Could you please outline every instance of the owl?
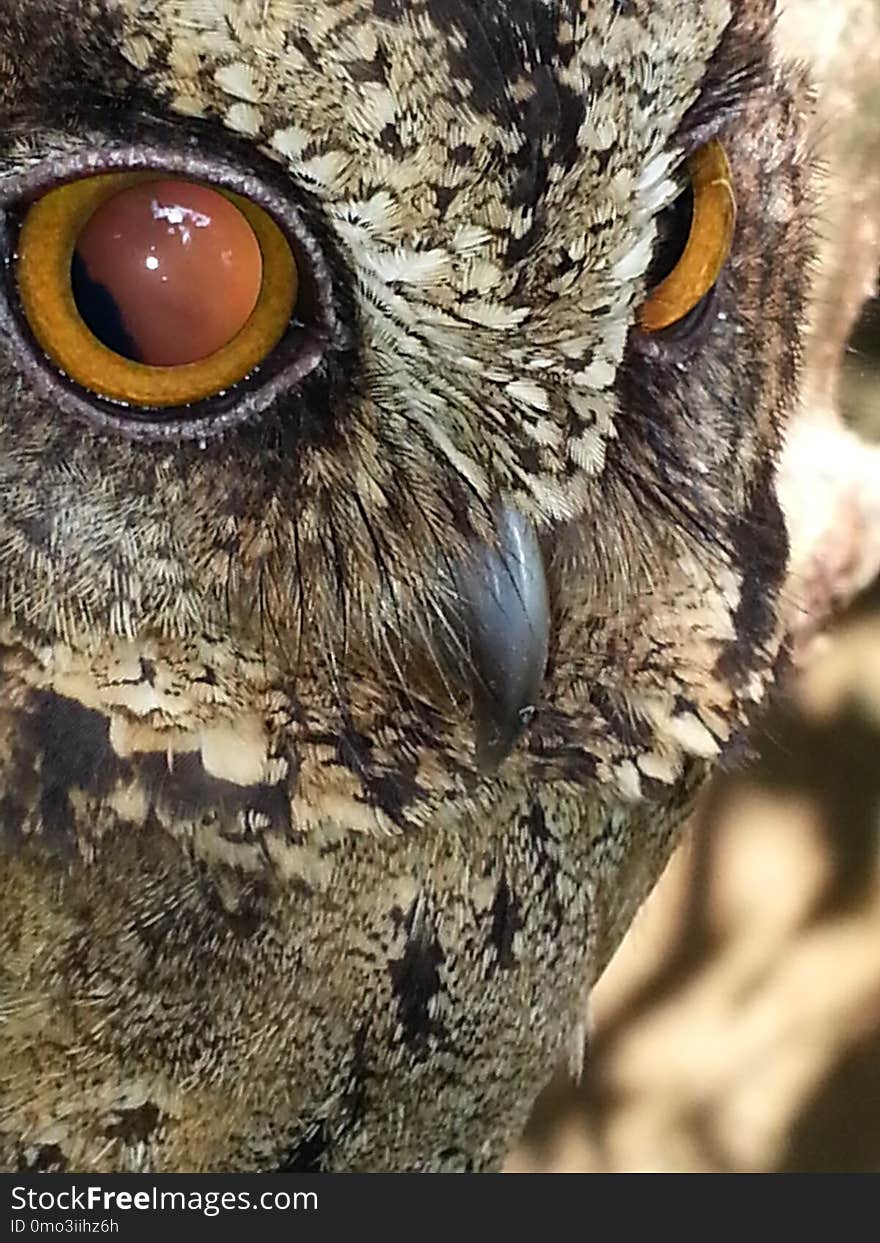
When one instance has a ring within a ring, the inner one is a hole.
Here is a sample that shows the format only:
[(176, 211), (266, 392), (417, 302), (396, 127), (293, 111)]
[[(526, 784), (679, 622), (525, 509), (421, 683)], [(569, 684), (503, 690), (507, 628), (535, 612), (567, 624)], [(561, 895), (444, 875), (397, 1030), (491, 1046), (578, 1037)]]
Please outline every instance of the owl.
[(786, 653), (778, 606), (788, 551), (773, 481), (778, 447), (796, 391), (810, 242), (810, 170), (802, 136), (808, 88), (773, 47), (773, 0), (0, 0), (0, 884), (0, 1164), (9, 1171), (479, 1171), (497, 1168), (556, 1064), (581, 1058), (588, 992), (669, 856), (693, 797), (715, 764), (736, 755)]

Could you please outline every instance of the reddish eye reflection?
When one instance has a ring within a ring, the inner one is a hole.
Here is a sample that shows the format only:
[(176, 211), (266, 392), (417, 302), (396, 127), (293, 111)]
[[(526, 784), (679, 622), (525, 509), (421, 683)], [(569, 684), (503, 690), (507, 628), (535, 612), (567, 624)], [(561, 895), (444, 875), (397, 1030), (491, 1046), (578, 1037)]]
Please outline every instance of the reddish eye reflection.
[(73, 290), (79, 313), (96, 337), (121, 356), (152, 366), (173, 367), (200, 361), (227, 345), (244, 327), (256, 307), (262, 287), (263, 269), (261, 249), (251, 225), (230, 201), (214, 190), (183, 180), (166, 179), (140, 183), (114, 196), (93, 214), (77, 239), (72, 269)]

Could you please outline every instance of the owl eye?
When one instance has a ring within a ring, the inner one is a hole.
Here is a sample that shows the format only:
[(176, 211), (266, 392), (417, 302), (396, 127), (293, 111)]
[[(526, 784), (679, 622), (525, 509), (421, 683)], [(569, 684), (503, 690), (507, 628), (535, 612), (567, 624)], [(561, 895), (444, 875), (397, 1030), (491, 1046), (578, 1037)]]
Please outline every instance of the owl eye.
[(730, 254), (735, 227), (736, 205), (730, 168), (723, 146), (718, 140), (712, 140), (688, 159), (689, 186), (660, 218), (657, 258), (647, 276), (651, 294), (640, 308), (639, 321), (644, 332), (654, 333), (677, 325), (691, 313), (713, 289)]
[(207, 129), (191, 134), (150, 121), (127, 145), (97, 142), (11, 172), (0, 169), (0, 340), (4, 353), (57, 417), (69, 416), (100, 430), (147, 442), (206, 440), (267, 415), (296, 418), (296, 405), (289, 400), (328, 355), (351, 350), (352, 329), (337, 311), (343, 306), (332, 239), (313, 201), (305, 201), (281, 170), (252, 150)]
[(279, 227), (261, 207), (236, 193), (188, 179), (145, 172), (84, 177), (49, 191), (26, 211), (19, 234), (16, 276), (22, 310), (37, 342), (58, 367), (80, 387), (100, 397), (141, 407), (160, 408), (192, 404), (231, 387), (259, 366), (285, 335), (297, 301), (298, 273), (291, 247)]

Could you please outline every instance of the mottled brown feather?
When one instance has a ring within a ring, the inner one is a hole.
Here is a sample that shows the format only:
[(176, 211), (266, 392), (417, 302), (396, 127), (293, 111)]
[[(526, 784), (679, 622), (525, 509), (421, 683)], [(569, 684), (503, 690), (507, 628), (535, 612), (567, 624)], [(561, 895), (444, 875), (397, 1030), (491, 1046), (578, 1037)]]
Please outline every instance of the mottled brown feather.
[[(733, 751), (770, 686), (783, 644), (777, 606), (787, 547), (774, 489), (775, 459), (797, 381), (809, 242), (809, 171), (801, 137), (804, 84), (772, 51), (772, 0), (212, 0), (0, 0), (0, 198), (9, 205), (25, 172), (77, 153), (142, 141), (216, 152), (280, 186), (321, 241), (332, 278), (337, 329), (319, 370), (251, 421), (207, 443), (145, 444), (94, 430), (52, 399), (41, 360), (0, 334), (0, 841), (1, 1167), (96, 1170), (495, 1169), (559, 1058), (580, 1051), (586, 994), (666, 861), (694, 792), (714, 762)], [(494, 776), (475, 766), (470, 671), (441, 652), (459, 560), (474, 546), (493, 546), (497, 503), (517, 508), (536, 526), (546, 564), (552, 624), (547, 674), (520, 743)], [(634, 327), (657, 222), (685, 153), (719, 134), (732, 165), (739, 210), (735, 247), (703, 331), (677, 341), (648, 339)]]

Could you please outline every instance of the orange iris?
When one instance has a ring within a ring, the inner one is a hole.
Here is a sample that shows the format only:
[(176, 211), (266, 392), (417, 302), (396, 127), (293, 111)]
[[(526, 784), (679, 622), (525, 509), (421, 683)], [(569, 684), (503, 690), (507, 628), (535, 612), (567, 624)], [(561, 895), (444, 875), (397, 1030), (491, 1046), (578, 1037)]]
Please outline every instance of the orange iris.
[(730, 253), (735, 228), (736, 206), (730, 167), (723, 147), (719, 141), (713, 140), (689, 158), (688, 164), (693, 192), (693, 213), (689, 237), (681, 257), (673, 270), (650, 294), (640, 309), (639, 320), (644, 332), (657, 332), (681, 321), (713, 288)]
[(24, 313), (41, 347), (73, 381), (101, 396), (144, 407), (168, 407), (193, 403), (232, 386), (256, 368), (278, 344), (290, 323), (298, 292), (297, 268), (290, 246), (275, 222), (257, 204), (227, 191), (178, 178), (136, 173), (102, 175), (72, 182), (48, 193), (28, 210), (20, 231), (17, 276)]

